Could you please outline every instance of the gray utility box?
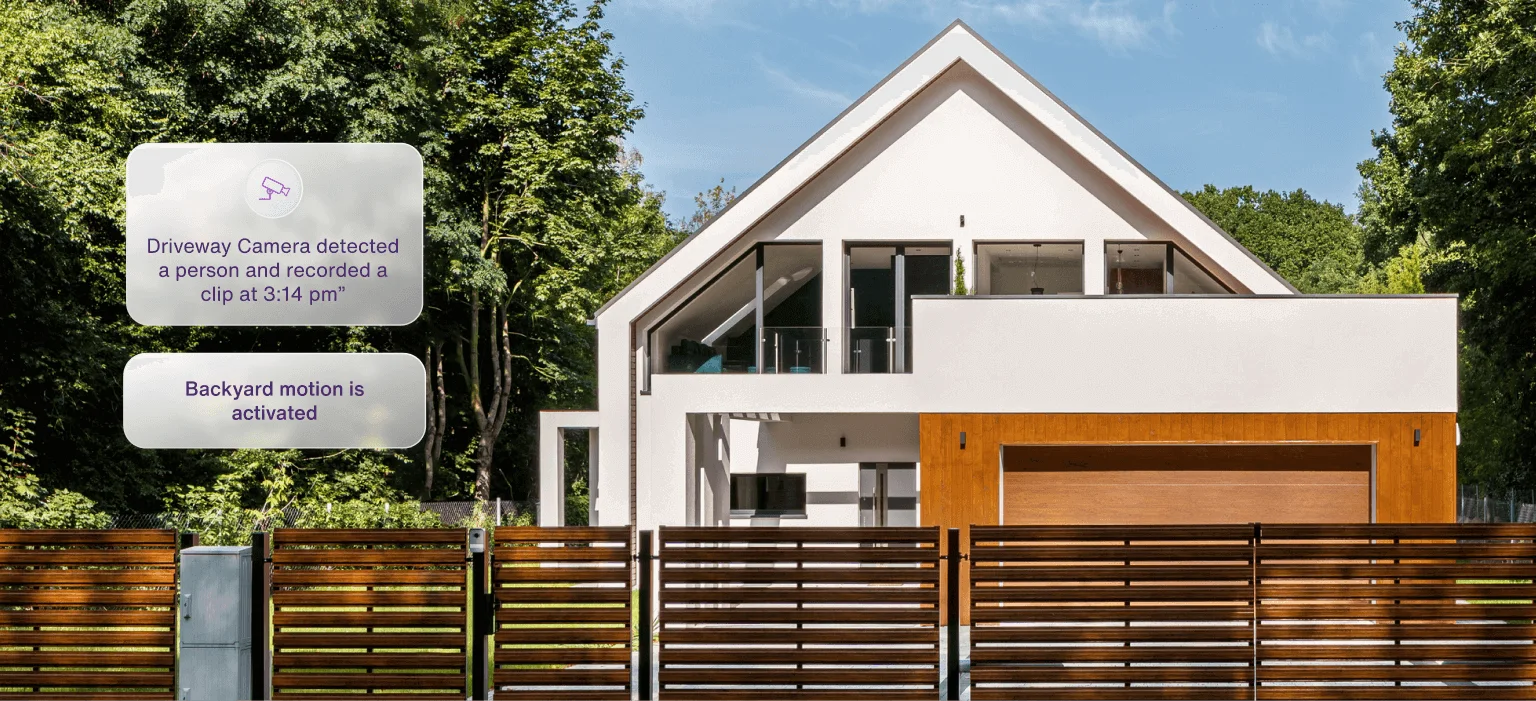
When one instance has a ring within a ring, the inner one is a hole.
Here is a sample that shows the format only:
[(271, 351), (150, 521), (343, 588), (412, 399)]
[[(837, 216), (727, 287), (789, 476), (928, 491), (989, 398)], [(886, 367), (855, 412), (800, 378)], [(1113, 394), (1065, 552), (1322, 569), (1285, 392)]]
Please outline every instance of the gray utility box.
[(180, 585), (180, 661), (179, 698), (200, 701), (232, 701), (247, 698), (250, 692), (252, 638), (250, 629), (252, 597), (251, 585), (252, 547), (200, 546), (181, 550)]

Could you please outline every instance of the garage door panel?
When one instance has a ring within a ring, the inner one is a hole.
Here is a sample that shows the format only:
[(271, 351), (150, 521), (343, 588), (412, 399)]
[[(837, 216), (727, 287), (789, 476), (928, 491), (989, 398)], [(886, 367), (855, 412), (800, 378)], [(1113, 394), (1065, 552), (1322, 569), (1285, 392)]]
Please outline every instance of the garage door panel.
[(1010, 446), (1004, 449), (1003, 502), (1004, 524), (1138, 524), (1366, 522), (1370, 521), (1370, 446), (1285, 446)]

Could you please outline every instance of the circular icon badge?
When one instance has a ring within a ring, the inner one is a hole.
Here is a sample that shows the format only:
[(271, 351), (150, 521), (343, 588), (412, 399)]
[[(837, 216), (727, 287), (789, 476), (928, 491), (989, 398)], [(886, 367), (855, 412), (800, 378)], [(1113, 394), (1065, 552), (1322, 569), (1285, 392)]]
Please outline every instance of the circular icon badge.
[(293, 212), (300, 203), (303, 193), (303, 182), (296, 169), (284, 160), (270, 159), (260, 163), (250, 172), (244, 192), (245, 201), (252, 211), (265, 218), (281, 218)]

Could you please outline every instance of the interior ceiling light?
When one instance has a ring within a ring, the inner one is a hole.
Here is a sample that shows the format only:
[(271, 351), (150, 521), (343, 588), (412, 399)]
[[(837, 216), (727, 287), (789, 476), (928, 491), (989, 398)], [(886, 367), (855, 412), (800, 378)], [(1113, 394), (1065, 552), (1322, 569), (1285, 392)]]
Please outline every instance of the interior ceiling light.
[(1116, 294), (1123, 294), (1123, 248), (1117, 246), (1116, 265)]

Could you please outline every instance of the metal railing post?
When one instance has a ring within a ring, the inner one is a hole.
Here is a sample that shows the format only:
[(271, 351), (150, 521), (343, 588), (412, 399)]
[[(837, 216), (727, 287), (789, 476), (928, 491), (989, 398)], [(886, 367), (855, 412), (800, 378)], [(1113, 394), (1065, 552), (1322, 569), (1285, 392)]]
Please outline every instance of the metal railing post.
[(947, 654), (949, 675), (947, 681), (947, 698), (951, 701), (958, 701), (961, 696), (961, 631), (962, 619), (960, 590), (961, 584), (961, 547), (960, 528), (949, 528), (947, 532), (947, 547), (946, 576), (949, 587), (947, 592), (948, 624), (948, 647)]
[(488, 570), (487, 531), (479, 528), (468, 530), (471, 570), (471, 698), (483, 701), (490, 698), (491, 671), (489, 665), (489, 647), (494, 630), (495, 603), (487, 581)]
[(652, 601), (654, 596), (653, 569), (653, 532), (649, 530), (641, 530), (638, 536), (637, 571), (638, 579), (637, 676), (638, 700), (647, 701), (655, 698), (651, 681), (653, 629), (654, 618)]
[(264, 701), (271, 698), (270, 689), (271, 655), (269, 634), (271, 591), (271, 575), (270, 536), (267, 532), (252, 533), (250, 634), (251, 638), (251, 663), (250, 667), (251, 699)]

